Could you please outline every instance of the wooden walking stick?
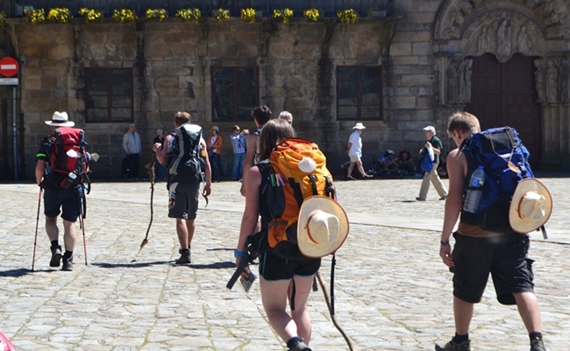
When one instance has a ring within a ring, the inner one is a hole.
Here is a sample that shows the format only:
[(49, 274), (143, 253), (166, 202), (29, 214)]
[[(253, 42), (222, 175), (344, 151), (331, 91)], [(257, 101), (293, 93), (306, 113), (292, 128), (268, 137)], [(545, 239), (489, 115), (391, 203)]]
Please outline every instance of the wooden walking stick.
[(151, 185), (150, 206), (150, 219), (148, 227), (146, 233), (145, 237), (140, 245), (140, 251), (148, 242), (148, 238), (151, 227), (153, 220), (153, 203), (154, 185), (155, 181), (154, 177), (154, 173), (156, 160), (156, 155), (154, 152), (152, 155), (151, 162), (145, 167), (148, 169), (149, 173), (149, 177)]

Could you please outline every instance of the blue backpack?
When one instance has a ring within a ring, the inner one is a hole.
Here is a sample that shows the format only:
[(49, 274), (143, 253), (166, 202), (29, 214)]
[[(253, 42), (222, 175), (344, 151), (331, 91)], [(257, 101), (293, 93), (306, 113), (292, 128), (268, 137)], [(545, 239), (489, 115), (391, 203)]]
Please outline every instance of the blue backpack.
[(528, 178), (535, 178), (528, 161), (530, 153), (522, 143), (515, 129), (507, 126), (505, 127), (495, 128), (472, 134), (461, 146), (461, 150), (468, 158), (468, 173), (466, 179), (465, 194), (469, 189), (469, 181), (475, 169), (482, 165), (485, 173), (485, 180), (482, 195), (475, 213), (462, 211), (460, 221), (477, 225), (486, 230), (503, 233), (509, 233), (513, 231), (509, 223), (508, 215), (510, 203), (517, 184), (522, 180)]

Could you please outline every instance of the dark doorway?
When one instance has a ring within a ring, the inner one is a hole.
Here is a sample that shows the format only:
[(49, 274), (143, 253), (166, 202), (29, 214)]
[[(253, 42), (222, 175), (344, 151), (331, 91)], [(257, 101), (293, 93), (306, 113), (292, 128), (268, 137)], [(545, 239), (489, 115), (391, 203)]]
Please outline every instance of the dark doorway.
[(472, 87), (471, 102), (465, 107), (465, 111), (472, 113), (478, 117), (482, 130), (495, 127), (510, 126), (517, 130), (522, 141), (531, 153), (530, 162), (534, 169), (538, 167), (542, 154), (542, 119), (541, 106), (536, 102), (538, 98), (536, 91), (534, 76), (535, 68), (532, 57), (525, 57), (516, 53), (507, 63), (499, 63), (494, 55), (486, 54), (482, 56), (473, 58), (472, 73)]

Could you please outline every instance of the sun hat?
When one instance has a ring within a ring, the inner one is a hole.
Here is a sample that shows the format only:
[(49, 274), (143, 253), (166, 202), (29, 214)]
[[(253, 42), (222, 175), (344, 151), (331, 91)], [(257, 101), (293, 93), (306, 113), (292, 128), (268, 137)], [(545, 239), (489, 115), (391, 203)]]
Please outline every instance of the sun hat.
[(162, 134), (165, 132), (161, 129), (157, 129), (156, 132), (156, 134), (157, 136)]
[(302, 204), (299, 214), (297, 226), (297, 240), (299, 249), (304, 256), (311, 258), (319, 258), (333, 253), (340, 248), (348, 236), (349, 228), (348, 218), (343, 208), (335, 201), (328, 197), (316, 195), (305, 199)]
[(547, 222), (552, 212), (552, 198), (550, 193), (546, 187), (538, 180), (532, 178), (530, 179), (525, 179), (519, 182), (514, 192), (509, 210), (509, 221), (512, 228), (515, 232), (522, 233), (528, 233), (539, 228)]
[(50, 126), (57, 126), (70, 127), (74, 126), (74, 122), (68, 120), (68, 113), (64, 112), (55, 111), (52, 117), (52, 121), (45, 121), (46, 124)]
[(435, 136), (436, 132), (436, 131), (434, 127), (432, 126), (427, 126), (422, 129), (425, 131), (429, 131), (433, 133)]
[(218, 126), (214, 126), (210, 129), (213, 130), (215, 130), (219, 135), (219, 127)]
[(351, 129), (358, 129), (363, 130), (361, 129), (366, 129), (366, 128), (363, 124), (359, 122), (360, 123), (356, 123), (356, 125)]

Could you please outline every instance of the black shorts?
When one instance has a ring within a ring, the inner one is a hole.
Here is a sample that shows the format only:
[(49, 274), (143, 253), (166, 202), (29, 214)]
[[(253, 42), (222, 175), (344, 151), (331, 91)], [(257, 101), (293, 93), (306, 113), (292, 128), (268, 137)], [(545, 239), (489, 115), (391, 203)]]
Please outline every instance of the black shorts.
[(168, 217), (173, 218), (177, 218), (193, 220), (196, 218), (198, 207), (198, 201), (200, 185), (199, 183), (173, 182), (175, 183), (169, 184), (169, 208)]
[(276, 256), (271, 252), (267, 252), (260, 255), (259, 260), (259, 273), (266, 281), (291, 280), (294, 276), (307, 277), (314, 276), (319, 270), (321, 263), (321, 259), (295, 260), (289, 260)]
[(60, 213), (60, 207), (62, 210), (62, 218), (67, 221), (72, 222), (76, 222), (77, 218), (80, 214), (80, 200), (79, 193), (82, 189), (75, 187), (65, 189), (56, 187), (47, 183), (44, 187), (44, 213), (47, 217), (56, 218)]
[(527, 256), (530, 244), (528, 235), (516, 233), (484, 238), (477, 238), (454, 233), (455, 243), (452, 254), (454, 263), (453, 292), (454, 296), (469, 303), (478, 303), (483, 295), (490, 272), (492, 277), (498, 301), (502, 304), (509, 305), (517, 304), (512, 293), (533, 292), (534, 287), (533, 280), (532, 264), (534, 261)]

